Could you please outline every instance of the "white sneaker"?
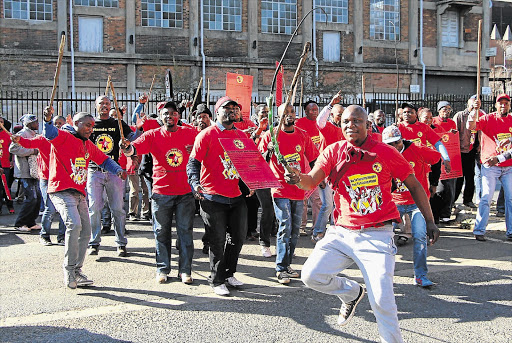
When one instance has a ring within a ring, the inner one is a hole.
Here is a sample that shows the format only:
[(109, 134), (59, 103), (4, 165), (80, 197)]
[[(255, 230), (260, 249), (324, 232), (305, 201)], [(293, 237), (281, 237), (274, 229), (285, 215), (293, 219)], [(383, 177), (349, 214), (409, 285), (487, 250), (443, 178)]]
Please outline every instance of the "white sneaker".
[(240, 281), (233, 276), (232, 277), (228, 277), (226, 280), (226, 284), (229, 286), (234, 287), (239, 287), (244, 285), (244, 283)]
[(37, 224), (31, 227), (30, 226), (30, 230), (40, 230), (42, 227), (39, 225)]
[(191, 284), (193, 283), (193, 279), (190, 274), (185, 273), (181, 273), (181, 277), (182, 283), (187, 284)]
[(83, 274), (81, 270), (77, 270), (75, 274), (75, 279), (77, 287), (89, 286), (93, 284), (93, 280), (88, 279), (88, 277), (84, 274)]
[(31, 230), (30, 228), (25, 225), (21, 227), (16, 227), (14, 228), (18, 231), (25, 232), (30, 232)]
[(449, 218), (440, 218), (440, 221), (444, 223), (447, 223), (451, 221), (451, 219)]
[(272, 253), (271, 252), (270, 247), (262, 246), (261, 249), (262, 256), (266, 258), (270, 258), (272, 257)]
[(226, 296), (230, 294), (230, 292), (227, 288), (225, 284), (222, 284), (218, 286), (212, 286), (213, 290), (214, 290), (215, 294), (222, 296)]
[(163, 273), (157, 273), (156, 275), (156, 279), (157, 283), (163, 284), (163, 283), (167, 282), (168, 275)]

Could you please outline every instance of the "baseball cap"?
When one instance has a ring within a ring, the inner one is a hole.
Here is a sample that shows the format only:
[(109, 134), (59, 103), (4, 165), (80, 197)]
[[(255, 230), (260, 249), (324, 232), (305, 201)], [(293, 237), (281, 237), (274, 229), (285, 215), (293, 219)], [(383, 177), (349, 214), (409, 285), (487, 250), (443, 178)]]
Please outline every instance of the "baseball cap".
[(198, 115), (202, 113), (206, 113), (207, 114), (211, 117), (212, 117), (212, 114), (210, 110), (206, 105), (207, 104), (202, 103), (198, 105), (196, 109), (195, 114)]
[(416, 111), (417, 111), (417, 107), (412, 104), (413, 103), (403, 102), (400, 107), (401, 109), (405, 109), (407, 107), (414, 109)]
[(238, 103), (230, 98), (231, 97), (225, 96), (223, 97), (222, 97), (216, 102), (215, 107), (215, 112), (219, 112), (218, 111), (219, 108), (224, 106), (229, 103), (233, 103), (234, 105), (238, 105)]
[(392, 125), (385, 128), (382, 133), (382, 142), (388, 144), (399, 140), (402, 139), (401, 133), (398, 127), (394, 125)]
[(38, 121), (37, 117), (33, 114), (25, 114), (19, 119), (22, 121), (23, 125), (27, 125), (33, 122)]
[(437, 111), (440, 111), (443, 107), (450, 106), (451, 106), (449, 102), (447, 101), (439, 101), (437, 105)]
[(165, 102), (161, 102), (157, 103), (157, 110), (159, 111), (163, 109), (164, 108), (171, 108), (175, 110), (175, 111), (179, 111), (178, 110), (176, 103), (172, 101), (163, 101)]
[(511, 100), (510, 96), (506, 94), (501, 94), (497, 97), (496, 102), (498, 102), (503, 99), (505, 99), (509, 101), (510, 102)]

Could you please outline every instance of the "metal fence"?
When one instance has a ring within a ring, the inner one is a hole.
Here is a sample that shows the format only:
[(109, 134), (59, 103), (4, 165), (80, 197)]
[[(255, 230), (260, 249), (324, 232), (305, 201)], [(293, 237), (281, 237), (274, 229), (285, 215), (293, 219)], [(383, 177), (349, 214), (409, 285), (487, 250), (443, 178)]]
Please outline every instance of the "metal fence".
[[(0, 91), (0, 115), (13, 123), (17, 123), (22, 115), (29, 113), (35, 114), (42, 120), (44, 107), (48, 105), (50, 97), (50, 92), (32, 91)], [(71, 93), (58, 93), (54, 102), (55, 113), (65, 116), (79, 112), (96, 113), (94, 102), (97, 97), (102, 94), (98, 92), (78, 92), (73, 97)], [(455, 113), (464, 109), (468, 99), (472, 94), (464, 95), (442, 94), (428, 94), (421, 100), (421, 94), (411, 93), (399, 93), (398, 98), (399, 103), (406, 101), (414, 103), (418, 107), (430, 107), (436, 114), (437, 102), (445, 100), (450, 102)], [(387, 121), (394, 121), (396, 94), (392, 93), (365, 93), (366, 110), (371, 112), (381, 108), (387, 115)], [(131, 116), (138, 102), (138, 94), (132, 93), (116, 93), (118, 106), (126, 106), (127, 110), (123, 118), (127, 123), (131, 123)], [(165, 94), (153, 94), (145, 108), (147, 114), (156, 113), (157, 103), (165, 100)], [(351, 104), (362, 105), (362, 95), (346, 94), (343, 98), (342, 105), (347, 106)], [(487, 112), (494, 111), (494, 96), (482, 96), (482, 109)], [(331, 95), (327, 96), (319, 96), (312, 98), (322, 106), (326, 105), (331, 100)], [(296, 112), (299, 117), (303, 117), (303, 111), (298, 105), (310, 99), (305, 99), (301, 102), (297, 97), (295, 103)], [(177, 102), (192, 98), (185, 93), (178, 93), (173, 100)], [(210, 108), (212, 112), (215, 103), (221, 96), (210, 96)], [(265, 97), (259, 96), (252, 99), (253, 103), (260, 104), (265, 102)], [(181, 115), (186, 121), (190, 121), (190, 110)], [(252, 113), (255, 108), (251, 108)]]

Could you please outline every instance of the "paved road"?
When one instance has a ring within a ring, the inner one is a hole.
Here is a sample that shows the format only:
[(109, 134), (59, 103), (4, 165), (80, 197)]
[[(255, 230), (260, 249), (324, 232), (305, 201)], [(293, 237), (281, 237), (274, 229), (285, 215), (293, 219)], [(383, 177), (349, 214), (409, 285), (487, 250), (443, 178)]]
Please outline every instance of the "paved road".
[[(95, 281), (94, 287), (70, 290), (63, 287), (62, 266), (63, 246), (44, 247), (38, 243), (38, 235), (15, 232), (12, 227), (14, 216), (2, 215), (0, 221), (0, 342), (176, 342), (192, 340), (199, 342), (378, 342), (377, 326), (366, 296), (361, 302), (351, 323), (342, 329), (335, 323), (340, 303), (336, 298), (317, 293), (304, 287), (300, 281), (295, 280), (288, 286), (279, 285), (275, 278), (272, 259), (262, 258), (257, 242), (248, 242), (243, 248), (237, 275), (247, 285), (227, 298), (215, 296), (206, 281), (208, 261), (201, 251), (202, 225), (198, 217), (195, 222), (194, 242), (196, 247), (193, 268), (194, 285), (184, 285), (174, 276), (169, 283), (161, 285), (155, 283), (154, 243), (151, 228), (147, 222), (128, 223), (129, 257), (119, 258), (116, 254), (113, 234), (104, 237), (99, 256), (87, 256), (84, 272)], [(469, 231), (454, 226), (443, 228), (440, 242), (429, 249), (429, 277), (437, 284), (428, 291), (412, 285), (412, 244), (399, 248), (396, 265), (395, 290), (404, 339), (409, 342), (512, 342), (512, 242), (505, 240), (504, 220), (492, 217), (487, 243), (477, 242)], [(299, 270), (314, 246), (307, 237), (301, 237), (293, 267)], [(357, 269), (348, 269), (345, 274), (361, 282), (361, 275)]]

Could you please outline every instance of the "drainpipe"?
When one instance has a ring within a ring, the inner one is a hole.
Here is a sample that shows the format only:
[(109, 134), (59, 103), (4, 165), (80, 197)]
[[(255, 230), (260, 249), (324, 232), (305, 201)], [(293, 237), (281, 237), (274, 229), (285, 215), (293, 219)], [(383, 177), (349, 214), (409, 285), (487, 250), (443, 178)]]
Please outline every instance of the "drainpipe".
[(74, 46), (73, 39), (74, 35), (73, 24), (73, 0), (70, 0), (69, 2), (70, 22), (70, 38), (69, 43), (70, 41), (71, 61), (71, 75), (72, 95), (72, 99), (76, 98), (75, 97), (75, 78), (74, 57)]
[(423, 60), (423, 0), (420, 0), (420, 62), (422, 66), (422, 100), (426, 99), (425, 98), (425, 74), (426, 68), (425, 64)]
[(315, 82), (315, 86), (318, 87), (318, 83), (319, 71), (318, 61), (316, 53), (317, 48), (316, 33), (316, 20), (315, 13), (313, 13), (313, 31), (312, 35), (313, 45), (313, 52), (312, 56), (314, 61), (315, 61), (315, 77), (316, 81)]
[(204, 17), (203, 8), (203, 0), (201, 0), (200, 3), (200, 29), (201, 41), (200, 45), (202, 61), (202, 76), (203, 80), (202, 87), (202, 99), (205, 95), (206, 89), (205, 90), (206, 84), (206, 80), (205, 73), (206, 75), (205, 68), (205, 64), (204, 43), (204, 26), (203, 15)]

